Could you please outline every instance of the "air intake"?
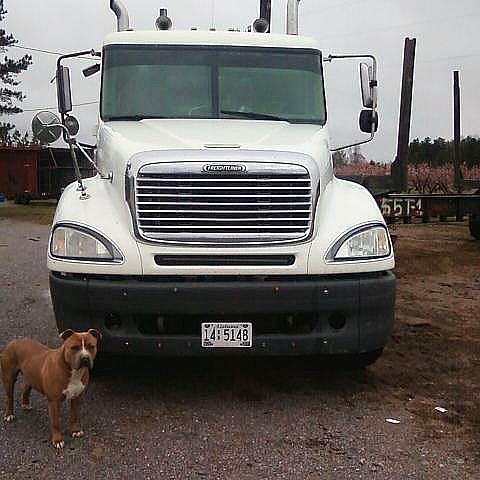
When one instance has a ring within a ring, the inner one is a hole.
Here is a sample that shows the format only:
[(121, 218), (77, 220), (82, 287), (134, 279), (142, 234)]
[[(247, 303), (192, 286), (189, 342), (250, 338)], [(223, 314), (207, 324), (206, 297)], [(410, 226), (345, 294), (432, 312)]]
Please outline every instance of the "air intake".
[(287, 8), (286, 33), (290, 35), (298, 35), (298, 14), (299, 4), (300, 0), (288, 0), (287, 4)]

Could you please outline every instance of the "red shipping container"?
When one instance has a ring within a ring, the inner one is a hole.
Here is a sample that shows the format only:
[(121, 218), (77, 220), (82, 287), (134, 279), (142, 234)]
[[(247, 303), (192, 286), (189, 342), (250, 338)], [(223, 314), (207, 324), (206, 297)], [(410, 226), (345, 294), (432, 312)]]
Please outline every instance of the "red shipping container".
[(26, 199), (37, 198), (39, 194), (38, 187), (38, 156), (40, 149), (36, 147), (12, 148), (14, 147), (0, 147), (0, 192), (10, 199), (19, 199), (24, 198)]

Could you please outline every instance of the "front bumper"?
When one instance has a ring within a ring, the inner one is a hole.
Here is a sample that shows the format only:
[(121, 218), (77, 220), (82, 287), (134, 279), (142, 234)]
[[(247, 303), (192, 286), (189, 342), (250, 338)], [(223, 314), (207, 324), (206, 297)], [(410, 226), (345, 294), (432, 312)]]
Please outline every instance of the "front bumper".
[[(395, 294), (395, 276), (390, 272), (381, 272), (346, 275), (302, 276), (174, 277), (103, 276), (50, 273), (50, 286), (57, 324), (60, 331), (70, 328), (76, 330), (99, 328), (103, 336), (101, 351), (116, 353), (142, 355), (296, 355), (358, 353), (375, 350), (386, 344), (393, 325)], [(200, 322), (253, 321), (253, 346), (247, 349), (205, 349), (200, 346)]]

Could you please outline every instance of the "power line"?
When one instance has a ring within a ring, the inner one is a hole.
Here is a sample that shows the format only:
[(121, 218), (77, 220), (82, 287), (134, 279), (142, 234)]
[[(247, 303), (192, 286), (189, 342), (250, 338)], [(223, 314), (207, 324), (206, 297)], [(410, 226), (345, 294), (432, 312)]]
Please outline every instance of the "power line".
[[(48, 54), (50, 55), (61, 56), (65, 54), (61, 52), (47, 50), (19, 45), (12, 45), (11, 47), (29, 51), (31, 51)], [(92, 61), (93, 59), (89, 57), (85, 57), (81, 56), (79, 57), (73, 57), (76, 58)]]
[[(341, 3), (335, 4), (327, 7), (323, 7), (319, 9), (315, 8), (313, 9), (305, 8), (301, 10), (305, 13), (312, 14), (322, 13), (326, 11), (338, 9), (347, 5), (351, 5), (352, 4), (352, 0), (348, 0)], [(364, 0), (367, 1), (372, 1), (370, 0)], [(363, 3), (362, 6), (363, 8)]]
[[(53, 110), (57, 108), (57, 106), (51, 106), (49, 107), (35, 108), (27, 109), (23, 109), (22, 107), (22, 112), (34, 112), (46, 110)], [(92, 101), (88, 102), (85, 102), (71, 105), (74, 107), (79, 107), (91, 105), (100, 103), (97, 101)]]
[[(480, 53), (474, 53), (470, 54), (460, 55), (449, 56), (421, 59), (416, 59), (416, 64), (420, 64), (439, 63), (446, 61), (458, 60), (463, 59), (476, 58), (480, 57)], [(382, 68), (388, 68), (401, 66), (401, 63), (386, 63), (382, 64)]]
[(19, 48), (19, 49), (32, 51), (44, 53), (53, 55), (57, 55), (59, 56), (63, 55), (62, 53), (53, 51), (45, 50), (31, 47), (27, 47), (22, 45), (12, 45), (13, 48)]
[(428, 63), (447, 60), (452, 60), (469, 58), (478, 57), (480, 56), (480, 53), (471, 53), (473, 54), (457, 55), (451, 56), (437, 57), (435, 58), (422, 60), (421, 64), (422, 63)]
[(339, 4), (331, 5), (331, 6), (318, 9), (309, 9), (308, 7), (303, 9), (303, 13), (313, 14), (314, 13), (322, 13), (326, 11), (336, 9), (346, 5), (351, 4), (351, 0), (349, 0)]
[(338, 38), (362, 35), (367, 35), (382, 32), (388, 32), (394, 29), (398, 29), (405, 28), (417, 25), (440, 23), (449, 22), (455, 20), (474, 17), (478, 17), (480, 14), (476, 13), (466, 14), (453, 16), (432, 18), (427, 20), (423, 20), (417, 21), (394, 25), (391, 25), (375, 29), (371, 29), (359, 31), (354, 31), (347, 33), (325, 35), (321, 37), (323, 39)]

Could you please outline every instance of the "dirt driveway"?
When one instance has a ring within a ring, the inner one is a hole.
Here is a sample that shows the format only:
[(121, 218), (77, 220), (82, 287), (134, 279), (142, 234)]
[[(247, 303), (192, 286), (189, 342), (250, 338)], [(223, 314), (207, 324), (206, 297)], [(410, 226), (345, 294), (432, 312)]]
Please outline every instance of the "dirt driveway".
[[(0, 479), (47, 478), (180, 479), (480, 479), (480, 321), (480, 242), (472, 241), (464, 224), (453, 224), (403, 225), (396, 230), (398, 293), (397, 319), (394, 334), (381, 360), (364, 371), (344, 371), (317, 359), (304, 359), (152, 360), (121, 359), (96, 369), (84, 402), (82, 416), (86, 437), (67, 441), (65, 451), (57, 454), (50, 444), (45, 400), (33, 393), (33, 411), (18, 411), (13, 425), (0, 424)], [(45, 260), (48, 226), (0, 218), (0, 349), (13, 337), (29, 335), (53, 346), (58, 344), (49, 296)], [(385, 422), (387, 418), (398, 419), (398, 424)], [(434, 407), (446, 408), (443, 414)], [(5, 399), (1, 390), (0, 403)]]

